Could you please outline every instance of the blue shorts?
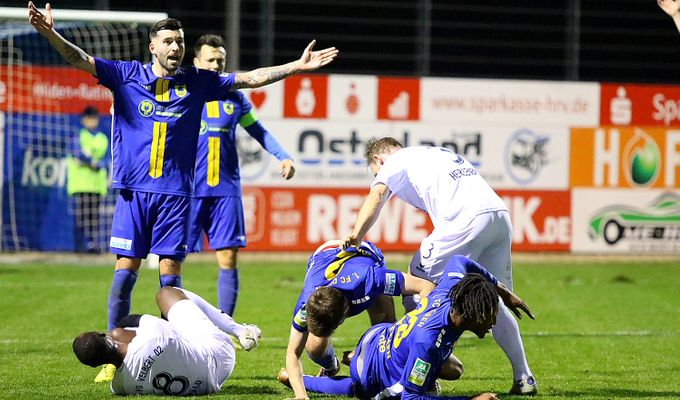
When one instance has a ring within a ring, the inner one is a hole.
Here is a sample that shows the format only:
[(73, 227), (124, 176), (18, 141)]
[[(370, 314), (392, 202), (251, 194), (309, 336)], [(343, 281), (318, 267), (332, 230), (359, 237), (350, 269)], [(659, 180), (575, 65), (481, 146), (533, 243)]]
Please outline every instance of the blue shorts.
[(225, 197), (204, 197), (194, 198), (191, 219), (191, 225), (189, 247), (192, 252), (202, 251), (202, 233), (206, 232), (211, 249), (215, 250), (233, 247), (246, 247), (244, 214), (241, 197), (233, 196)]
[(386, 369), (385, 365), (381, 362), (379, 353), (381, 334), (393, 324), (387, 323), (382, 323), (374, 326), (364, 333), (359, 341), (355, 350), (355, 354), (350, 364), (350, 374), (354, 386), (355, 396), (363, 399), (372, 398), (383, 391), (389, 386), (390, 374)]
[(113, 217), (110, 245), (110, 251), (118, 255), (135, 258), (144, 258), (150, 253), (168, 257), (182, 262), (187, 253), (188, 232), (191, 202), (191, 198), (186, 196), (152, 193), (123, 189), (118, 196)]

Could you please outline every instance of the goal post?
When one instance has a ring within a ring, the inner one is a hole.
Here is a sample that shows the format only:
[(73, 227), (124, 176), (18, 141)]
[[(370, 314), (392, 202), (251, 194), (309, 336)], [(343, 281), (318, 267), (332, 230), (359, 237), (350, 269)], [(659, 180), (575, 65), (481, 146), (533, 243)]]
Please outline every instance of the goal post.
[[(69, 186), (69, 167), (88, 166), (84, 161), (79, 160), (76, 152), (85, 120), (81, 118), (86, 108), (98, 110), (99, 124), (92, 132), (93, 137), (101, 132), (110, 145), (111, 108), (112, 98), (109, 90), (97, 84), (96, 78), (69, 66), (29, 24), (27, 8), (0, 7), (0, 166), (2, 173), (0, 184), (0, 251), (78, 251), (99, 252), (107, 250), (114, 197), (110, 188), (90, 197), (91, 190)], [(92, 55), (108, 59), (149, 61), (148, 35), (151, 24), (168, 17), (163, 13), (126, 12), (54, 9), (55, 27), (64, 37)], [(86, 155), (99, 163), (110, 177), (110, 146), (106, 154)]]

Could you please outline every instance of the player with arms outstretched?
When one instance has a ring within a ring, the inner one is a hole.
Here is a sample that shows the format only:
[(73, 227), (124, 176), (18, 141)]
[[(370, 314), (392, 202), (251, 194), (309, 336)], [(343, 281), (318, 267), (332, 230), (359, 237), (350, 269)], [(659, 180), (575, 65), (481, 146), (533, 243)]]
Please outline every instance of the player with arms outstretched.
[[(495, 323), (499, 308), (499, 297), (520, 318), (520, 309), (533, 318), (526, 304), (479, 264), (463, 256), (454, 256), (449, 259), (439, 283), (428, 297), (422, 298), (417, 308), (393, 324), (379, 324), (369, 329), (359, 341), (350, 365), (351, 377), (341, 378), (316, 377), (304, 376), (304, 384), (311, 391), (330, 394), (349, 395), (367, 399), (381, 399), (399, 397), (403, 400), (466, 399), (470, 397), (441, 397), (433, 394), (436, 378), (451, 380), (460, 378), (463, 371), (462, 363), (452, 354), (455, 343), (466, 329), (483, 338)], [(286, 371), (281, 371), (278, 378), (283, 384), (290, 384)], [(495, 394), (485, 393), (473, 399), (496, 399)]]
[[(185, 52), (184, 33), (180, 21), (170, 18), (158, 22), (151, 28), (149, 50), (152, 56), (151, 64), (143, 64), (137, 61), (112, 61), (93, 57), (61, 36), (54, 28), (51, 5), (47, 3), (45, 15), (29, 1), (28, 6), (29, 22), (71, 65), (98, 78), (99, 82), (114, 93), (114, 111), (112, 124), (113, 188), (120, 189), (114, 213), (110, 248), (117, 258), (109, 299), (108, 324), (110, 330), (130, 311), (131, 293), (136, 281), (141, 259), (152, 253), (160, 255), (160, 286), (181, 286), (181, 265), (187, 253), (189, 219), (201, 115), (206, 102), (225, 99), (229, 91), (240, 88), (254, 88), (280, 80), (292, 74), (314, 70), (333, 61), (338, 53), (335, 47), (313, 52), (314, 40), (307, 47), (299, 60), (281, 66), (260, 68), (250, 72), (222, 74), (211, 71), (180, 67)], [(108, 366), (96, 380), (110, 380), (114, 370)]]
[(396, 321), (393, 301), (390, 296), (399, 296), (403, 294), (418, 294), (425, 297), (435, 287), (431, 282), (394, 270), (386, 268), (383, 254), (373, 243), (365, 241), (358, 245), (342, 250), (340, 240), (332, 240), (321, 245), (309, 259), (303, 290), (295, 306), (286, 357), (286, 366), (296, 398), (306, 398), (307, 394), (304, 387), (302, 366), (300, 360), (304, 349), (311, 359), (322, 367), (320, 374), (330, 376), (337, 374), (340, 366), (330, 339), (332, 332), (347, 318), (368, 310), (371, 324)]
[[(216, 256), (219, 268), (218, 285), (218, 305), (226, 314), (233, 315), (237, 300), (239, 287), (239, 275), (237, 267), (237, 253), (240, 247), (246, 247), (246, 236), (243, 209), (236, 133), (238, 124), (266, 150), (280, 161), (281, 176), (285, 179), (293, 178), (295, 170), (292, 158), (282, 147), (275, 138), (260, 122), (254, 112), (248, 99), (240, 91), (230, 91), (225, 100), (208, 102), (203, 110), (196, 163), (196, 174), (192, 215), (192, 224), (189, 247), (193, 251), (200, 251), (201, 232), (206, 232), (211, 249), (216, 249)], [(223, 73), (226, 65), (226, 51), (223, 39), (216, 35), (203, 35), (197, 41), (194, 47), (194, 67)]]

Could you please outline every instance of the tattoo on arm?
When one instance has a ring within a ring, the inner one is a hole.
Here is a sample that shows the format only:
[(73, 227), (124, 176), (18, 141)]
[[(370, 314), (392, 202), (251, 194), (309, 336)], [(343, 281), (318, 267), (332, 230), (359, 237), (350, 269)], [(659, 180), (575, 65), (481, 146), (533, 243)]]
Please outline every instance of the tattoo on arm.
[(279, 66), (261, 68), (245, 73), (236, 75), (236, 79), (234, 85), (235, 88), (245, 88), (243, 87), (254, 88), (270, 84), (283, 79), (291, 75), (295, 72), (295, 63), (291, 63)]

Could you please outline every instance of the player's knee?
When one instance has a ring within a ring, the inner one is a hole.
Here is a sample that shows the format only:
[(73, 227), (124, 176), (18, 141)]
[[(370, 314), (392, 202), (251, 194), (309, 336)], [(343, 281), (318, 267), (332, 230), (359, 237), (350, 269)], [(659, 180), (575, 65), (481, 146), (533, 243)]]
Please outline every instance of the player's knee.
[[(308, 344), (305, 349), (310, 359), (315, 360), (321, 360), (326, 357), (328, 352), (328, 348), (327, 344), (330, 343), (330, 338), (326, 338), (329, 340), (324, 340), (316, 341), (312, 343), (308, 342)], [(322, 339), (327, 339), (325, 338), (319, 338)]]
[(439, 377), (445, 380), (457, 380), (463, 375), (464, 369), (463, 364), (454, 356), (452, 354), (442, 368)]

